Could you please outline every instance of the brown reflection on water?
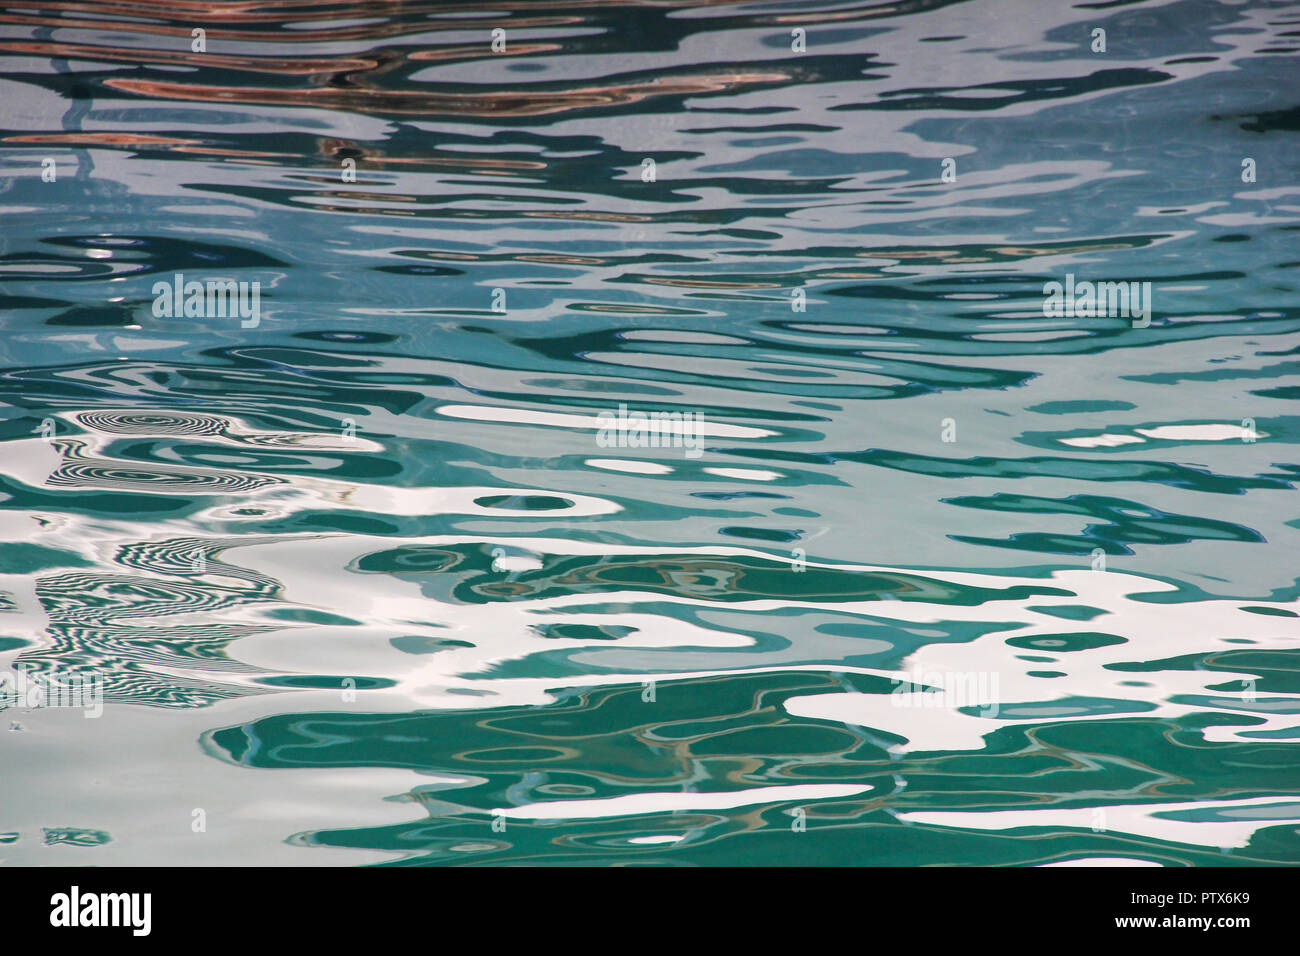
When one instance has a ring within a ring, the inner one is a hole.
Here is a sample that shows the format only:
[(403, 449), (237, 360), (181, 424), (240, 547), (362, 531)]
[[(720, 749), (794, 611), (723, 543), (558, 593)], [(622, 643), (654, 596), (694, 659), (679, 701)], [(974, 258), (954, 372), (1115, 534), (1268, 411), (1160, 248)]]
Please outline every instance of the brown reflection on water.
[[(41, 27), (55, 25), (60, 28), (120, 32), (182, 38), (187, 49), (193, 27), (204, 27), (209, 41), (267, 42), (276, 44), (372, 40), (447, 30), (533, 29), (569, 26), (582, 21), (573, 17), (525, 17), (496, 16), (473, 19), (424, 20), (412, 18), (412, 9), (402, 8), (408, 19), (396, 19), (393, 3), (367, 9), (364, 5), (327, 14), (325, 22), (370, 16), (378, 18), (374, 22), (317, 30), (249, 30), (227, 29), (211, 25), (232, 21), (231, 8), (254, 5), (230, 5), (224, 9), (207, 4), (170, 4), (163, 6), (102, 3), (86, 6), (58, 3), (42, 5), (42, 15), (31, 15), (9, 11), (0, 12), (0, 23)], [(274, 27), (323, 18), (304, 13), (272, 12), (243, 16), (233, 22)], [(50, 15), (59, 10), (96, 13), (96, 18), (86, 19)], [(141, 17), (151, 15), (159, 20), (169, 16), (173, 22), (151, 22)], [(257, 8), (284, 7), (284, 3), (256, 4)], [(148, 6), (147, 13), (139, 7)]]
[[(600, 53), (600, 36), (609, 33), (607, 12), (636, 6), (664, 20), (678, 10), (729, 6), (724, 0), (648, 3), (625, 0), (546, 0), (529, 4), (522, 14), (475, 4), (353, 2), (325, 5), (297, 0), (229, 4), (215, 8), (206, 3), (109, 0), (103, 3), (57, 2), (27, 9), (0, 11), (0, 25), (58, 31), (56, 37), (0, 39), (0, 55), (87, 62), (92, 89), (177, 101), (299, 106), (377, 114), (525, 117), (625, 106), (663, 97), (719, 93), (793, 81), (793, 68), (681, 62), (632, 75), (524, 81), (519, 75), (478, 79), (469, 87), (451, 75), (424, 82), (413, 78), (422, 66), (531, 59), (534, 64), (549, 54), (581, 54), (626, 70), (619, 60)], [(728, 22), (739, 28), (773, 22), (772, 16), (728, 13)], [(510, 32), (507, 48), (494, 52), (488, 34), (499, 27)], [(206, 51), (193, 52), (191, 30), (205, 30)], [(844, 16), (879, 16), (882, 8), (871, 7)], [(529, 31), (550, 30), (554, 37), (520, 36)], [(192, 68), (196, 76), (175, 76), (176, 67)], [(310, 43), (301, 57), (292, 54)]]
[(628, 105), (659, 96), (675, 96), (727, 91), (743, 87), (789, 81), (790, 75), (777, 72), (698, 74), (630, 83), (560, 89), (525, 91), (521, 90), (478, 93), (450, 93), (414, 90), (384, 90), (364, 88), (320, 88), (289, 90), (262, 87), (204, 86), (193, 84), (120, 78), (105, 80), (105, 85), (115, 90), (163, 99), (274, 105), (296, 105), (316, 108), (399, 114), (497, 116), (537, 116), (591, 108)]
[[(22, 53), (61, 59), (106, 60), (140, 63), (195, 65), (196, 54), (187, 49), (165, 50), (147, 50), (130, 47), (24, 41), (0, 42), (0, 53)], [(217, 53), (203, 53), (203, 65), (217, 68), (279, 74), (296, 75), (364, 71), (378, 68), (380, 60), (372, 58), (293, 58), (225, 55)]]

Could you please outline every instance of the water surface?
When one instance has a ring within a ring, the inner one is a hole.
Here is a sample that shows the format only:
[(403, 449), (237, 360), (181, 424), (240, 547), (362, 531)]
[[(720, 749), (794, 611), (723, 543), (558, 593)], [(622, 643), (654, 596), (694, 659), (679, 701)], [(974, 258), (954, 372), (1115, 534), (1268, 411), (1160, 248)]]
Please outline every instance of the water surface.
[[(104, 711), (8, 705), (0, 718), (0, 858), (16, 864), (541, 865), (1290, 864), (1300, 862), (1300, 525), (1297, 108), (1299, 5), (1275, 3), (653, 3), (552, 0), (508, 4), (317, 2), (216, 3), (206, 15), (152, 0), (68, 1), (0, 12), (0, 665), (10, 674), (101, 680)], [(176, 276), (261, 283), (259, 319), (156, 316), (153, 286)], [(1152, 283), (1150, 324), (1117, 315), (1048, 317), (1043, 286), (1069, 277)], [(698, 416), (697, 447), (608, 447), (597, 428), (620, 409)]]

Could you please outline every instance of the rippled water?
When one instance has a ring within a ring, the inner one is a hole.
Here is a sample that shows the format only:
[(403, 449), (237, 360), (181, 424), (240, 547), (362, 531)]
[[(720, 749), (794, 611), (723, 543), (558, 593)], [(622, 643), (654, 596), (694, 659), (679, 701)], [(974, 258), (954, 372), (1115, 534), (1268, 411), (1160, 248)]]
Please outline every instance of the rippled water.
[[(102, 712), (11, 698), (0, 716), (0, 857), (19, 864), (1040, 864), (1109, 861), (1166, 865), (1300, 863), (1300, 649), (1297, 515), (1300, 5), (1255, 3), (711, 3), (537, 0), (506, 5), (289, 0), (217, 5), (68, 0), (0, 13), (0, 363), (0, 673), (101, 688)], [(257, 318), (157, 315), (154, 286), (176, 277), (261, 283)], [(1045, 283), (1150, 282), (1150, 324), (1118, 314), (1047, 317)], [(620, 411), (685, 414), (675, 447), (618, 447), (600, 427)]]

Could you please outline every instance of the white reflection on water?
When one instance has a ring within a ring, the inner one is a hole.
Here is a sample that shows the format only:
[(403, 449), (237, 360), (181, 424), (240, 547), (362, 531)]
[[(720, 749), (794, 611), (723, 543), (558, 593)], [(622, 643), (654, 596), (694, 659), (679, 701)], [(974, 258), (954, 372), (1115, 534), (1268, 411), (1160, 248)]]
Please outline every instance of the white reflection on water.
[[(1300, 821), (1300, 804), (1293, 797), (1274, 797), (1147, 804), (1104, 804), (1105, 829), (1177, 843), (1214, 847), (1246, 847), (1257, 830), (1284, 822)], [(911, 823), (979, 830), (1006, 830), (1019, 828), (1094, 829), (1097, 818), (1094, 806), (1064, 809), (1056, 808), (970, 812), (912, 811), (897, 813), (898, 818)], [(1187, 819), (1170, 819), (1177, 813), (1185, 814)], [(1250, 812), (1257, 809), (1253, 819)]]
[(607, 798), (537, 802), (517, 807), (491, 810), (491, 814), (513, 819), (546, 820), (579, 819), (630, 816), (655, 813), (702, 810), (719, 810), (779, 802), (844, 798), (865, 793), (873, 789), (868, 785), (808, 784), (760, 787), (728, 792), (637, 793)]

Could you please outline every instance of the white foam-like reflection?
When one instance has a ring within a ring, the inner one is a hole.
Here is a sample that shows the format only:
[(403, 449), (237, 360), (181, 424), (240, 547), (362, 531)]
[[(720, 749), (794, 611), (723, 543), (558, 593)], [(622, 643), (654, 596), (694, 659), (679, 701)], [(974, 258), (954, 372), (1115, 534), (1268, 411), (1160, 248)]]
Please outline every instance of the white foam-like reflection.
[(1270, 437), (1267, 433), (1239, 424), (1203, 423), (1191, 424), (1162, 425), (1150, 428), (1134, 428), (1134, 434), (1118, 433), (1105, 433), (1088, 436), (1076, 436), (1057, 439), (1062, 444), (1083, 449), (1113, 447), (1133, 444), (1144, 444), (1146, 439), (1183, 442), (1253, 441)]
[(837, 799), (860, 795), (874, 789), (869, 785), (804, 784), (750, 788), (745, 790), (720, 792), (641, 793), (594, 799), (537, 802), (517, 807), (491, 810), (491, 814), (511, 819), (550, 820), (587, 819), (689, 811), (723, 810), (754, 805), (793, 801)]
[(1168, 842), (1213, 847), (1236, 848), (1248, 846), (1255, 831), (1269, 826), (1300, 821), (1300, 802), (1290, 796), (1271, 796), (1243, 799), (1133, 804), (1107, 804), (1091, 807), (988, 811), (907, 811), (896, 814), (904, 822), (954, 828), (998, 831), (1025, 828), (1098, 830), (1099, 826), (1108, 832), (1121, 832)]
[(1041, 864), (1037, 864), (1040, 867), (1162, 867), (1161, 863), (1155, 861), (1132, 857), (1082, 857)]
[(584, 463), (590, 467), (633, 474), (656, 475), (671, 474), (674, 470), (671, 466), (653, 462), (633, 460), (609, 459), (594, 459), (587, 459)]
[[(510, 407), (449, 404), (436, 408), (438, 414), (453, 418), (492, 423), (509, 423), (547, 426), (560, 428), (600, 430), (608, 426), (599, 417), (599, 411), (586, 415), (550, 412)], [(655, 424), (661, 434), (741, 439), (771, 438), (775, 433), (767, 429), (717, 422), (664, 420)]]

